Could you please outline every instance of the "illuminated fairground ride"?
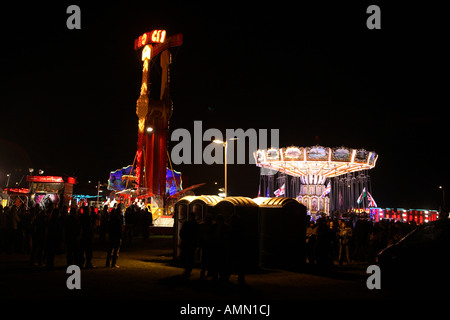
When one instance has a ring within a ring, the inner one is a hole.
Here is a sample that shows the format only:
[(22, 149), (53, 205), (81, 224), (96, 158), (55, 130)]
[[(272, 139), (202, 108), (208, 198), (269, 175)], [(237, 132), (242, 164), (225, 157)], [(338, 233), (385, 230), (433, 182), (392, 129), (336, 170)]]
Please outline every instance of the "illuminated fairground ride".
[[(128, 204), (134, 201), (144, 203), (150, 208), (155, 218), (168, 212), (167, 203), (172, 202), (197, 186), (193, 186), (183, 190), (181, 184), (181, 174), (173, 170), (168, 157), (167, 143), (169, 128), (169, 122), (173, 109), (172, 103), (169, 92), (169, 84), (170, 80), (169, 69), (172, 61), (170, 49), (181, 45), (183, 39), (182, 34), (167, 36), (166, 30), (154, 30), (145, 33), (135, 39), (134, 50), (141, 52), (140, 56), (143, 63), (142, 72), (142, 79), (139, 97), (136, 104), (136, 113), (138, 117), (138, 132), (137, 151), (132, 165), (112, 172), (108, 184), (108, 189), (113, 190), (118, 201)], [(151, 67), (155, 67), (159, 61), (160, 69), (156, 74), (160, 75), (160, 81), (150, 81), (150, 73)], [(155, 88), (156, 94), (150, 95), (150, 84)]]
[(272, 148), (256, 151), (254, 155), (257, 166), (261, 167), (259, 195), (264, 196), (286, 196), (296, 198), (305, 205), (311, 214), (322, 212), (326, 214), (337, 211), (344, 212), (377, 206), (371, 194), (371, 185), (368, 170), (374, 168), (378, 157), (377, 153), (360, 149), (353, 149), (345, 147), (330, 148), (321, 146), (303, 147), (292, 146), (287, 148)]

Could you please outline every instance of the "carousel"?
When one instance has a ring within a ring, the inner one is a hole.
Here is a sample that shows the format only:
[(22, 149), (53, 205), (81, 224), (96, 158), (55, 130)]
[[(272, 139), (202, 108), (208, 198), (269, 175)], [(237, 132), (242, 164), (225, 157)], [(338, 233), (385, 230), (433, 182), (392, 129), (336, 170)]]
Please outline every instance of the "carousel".
[(273, 148), (258, 150), (254, 153), (256, 165), (261, 168), (259, 192), (260, 196), (283, 196), (293, 197), (305, 205), (312, 215), (321, 212), (328, 214), (333, 211), (349, 211), (373, 206), (371, 194), (371, 186), (368, 171), (375, 167), (378, 156), (375, 152), (362, 149), (356, 149), (344, 147), (329, 148), (320, 146), (304, 147), (291, 146), (286, 148)]

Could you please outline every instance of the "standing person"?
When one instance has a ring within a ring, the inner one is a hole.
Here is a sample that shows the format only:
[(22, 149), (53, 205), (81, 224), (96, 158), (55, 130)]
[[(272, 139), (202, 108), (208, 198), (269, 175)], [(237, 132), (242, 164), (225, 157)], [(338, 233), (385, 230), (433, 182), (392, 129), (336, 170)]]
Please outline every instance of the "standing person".
[(124, 245), (131, 245), (134, 227), (133, 225), (134, 221), (134, 208), (133, 210), (134, 205), (131, 205), (126, 208), (124, 216), (125, 224), (125, 233), (123, 238), (124, 242)]
[(3, 207), (0, 203), (0, 254), (3, 252), (7, 253), (6, 252), (6, 236), (7, 224), (6, 209), (5, 211)]
[(30, 263), (34, 265), (41, 266), (43, 262), (43, 255), (45, 243), (46, 220), (45, 213), (37, 204), (34, 208), (35, 215), (31, 222), (31, 233), (32, 243), (30, 259)]
[(214, 244), (213, 254), (214, 256), (214, 271), (212, 275), (214, 281), (218, 279), (227, 281), (229, 278), (230, 259), (229, 252), (229, 227), (225, 220), (225, 218), (222, 214), (218, 214), (216, 220), (214, 231), (215, 232), (213, 244)]
[(352, 234), (351, 222), (350, 221), (346, 222), (342, 220), (338, 223), (340, 223), (339, 236), (338, 235), (339, 241), (339, 264), (342, 265), (344, 261), (348, 264), (351, 262), (349, 253), (350, 251), (349, 247)]
[(201, 267), (200, 278), (204, 278), (210, 275), (212, 247), (212, 239), (213, 219), (211, 214), (207, 214), (203, 222), (199, 226), (199, 245), (201, 249), (202, 254), (201, 255)]
[(19, 233), (18, 229), (20, 221), (20, 218), (17, 212), (17, 208), (14, 204), (10, 209), (9, 214), (8, 224), (9, 234), (10, 239), (9, 240), (9, 251), (12, 252), (18, 252), (19, 242)]
[(54, 268), (54, 258), (56, 254), (59, 247), (62, 235), (62, 230), (60, 224), (60, 213), (59, 209), (55, 208), (56, 209), (50, 209), (50, 215), (49, 213), (50, 218), (48, 224), (48, 228), (46, 246), (46, 267), (50, 269)]
[[(241, 286), (245, 284), (245, 274), (247, 270), (248, 264), (248, 256), (245, 251), (247, 245), (250, 241), (246, 241), (245, 234), (241, 219), (238, 214), (233, 214), (231, 218), (230, 228), (229, 244), (230, 262), (233, 270), (237, 273), (238, 277), (238, 282)], [(229, 273), (225, 276), (229, 278)]]
[(71, 208), (68, 216), (66, 222), (65, 226), (66, 230), (65, 229), (66, 252), (66, 261), (68, 266), (75, 264), (81, 267), (81, 251), (80, 247), (81, 227), (78, 217), (77, 208)]
[(143, 222), (143, 229), (142, 231), (143, 239), (148, 239), (149, 237), (149, 229), (152, 224), (152, 215), (149, 211), (147, 206), (146, 206), (141, 209), (142, 211), (144, 224)]
[(193, 268), (195, 259), (195, 250), (197, 246), (198, 234), (198, 224), (195, 218), (195, 214), (191, 212), (188, 216), (189, 217), (187, 221), (183, 223), (183, 225), (180, 231), (181, 247), (181, 257), (183, 261), (185, 270), (183, 274), (185, 277), (189, 277)]
[(108, 232), (109, 236), (108, 243), (106, 263), (106, 267), (113, 267), (120, 268), (116, 264), (122, 240), (122, 233), (123, 221), (120, 209), (113, 209), (110, 214), (108, 225)]
[(100, 222), (99, 239), (102, 243), (105, 240), (107, 231), (108, 217), (109, 217), (108, 206), (106, 205), (104, 205), (102, 212), (101, 210), (100, 218)]
[(94, 223), (93, 216), (95, 213), (92, 207), (88, 207), (86, 206), (82, 208), (83, 212), (80, 216), (81, 234), (80, 244), (81, 248), (81, 253), (82, 259), (85, 263), (85, 268), (90, 269), (94, 267), (92, 264), (93, 242), (94, 230)]
[(317, 233), (317, 229), (315, 224), (312, 220), (309, 226), (306, 231), (306, 257), (308, 261), (309, 264), (314, 265), (316, 261), (315, 254), (316, 241)]
[(332, 255), (332, 237), (331, 230), (325, 218), (321, 218), (318, 220), (317, 235), (317, 262), (318, 266), (323, 267), (330, 267), (332, 264), (331, 253)]

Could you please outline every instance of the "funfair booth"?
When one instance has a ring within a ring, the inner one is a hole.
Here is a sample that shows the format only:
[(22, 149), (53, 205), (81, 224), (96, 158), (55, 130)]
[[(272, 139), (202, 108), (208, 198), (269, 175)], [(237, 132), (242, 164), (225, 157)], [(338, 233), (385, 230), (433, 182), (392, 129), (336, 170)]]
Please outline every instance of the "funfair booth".
[(72, 177), (52, 176), (27, 176), (27, 180), (30, 184), (30, 202), (31, 206), (38, 204), (43, 209), (47, 209), (52, 204), (65, 205), (69, 206), (73, 192), (73, 185), (76, 183), (76, 179)]

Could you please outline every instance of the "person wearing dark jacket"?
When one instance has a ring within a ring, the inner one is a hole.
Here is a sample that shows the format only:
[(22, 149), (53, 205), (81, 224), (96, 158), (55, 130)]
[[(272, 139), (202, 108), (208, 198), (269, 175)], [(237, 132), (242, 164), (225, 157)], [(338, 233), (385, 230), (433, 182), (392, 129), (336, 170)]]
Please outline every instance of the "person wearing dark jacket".
[(86, 206), (82, 208), (83, 212), (80, 216), (81, 232), (81, 236), (80, 243), (82, 260), (84, 260), (85, 264), (85, 268), (90, 269), (94, 267), (92, 264), (93, 245), (94, 227), (93, 221), (94, 216), (94, 212), (93, 207), (88, 207)]
[(195, 250), (197, 246), (198, 236), (198, 224), (195, 218), (194, 213), (189, 213), (189, 219), (185, 222), (184, 222), (180, 231), (181, 245), (181, 257), (183, 261), (185, 270), (183, 274), (185, 277), (189, 277), (193, 268), (195, 259)]
[(60, 245), (60, 241), (62, 240), (62, 227), (60, 221), (60, 213), (59, 209), (55, 208), (56, 209), (49, 209), (49, 213), (50, 219), (49, 217), (48, 227), (45, 250), (46, 252), (46, 267), (50, 269), (54, 268), (54, 258)]
[(108, 224), (108, 230), (109, 236), (106, 262), (106, 266), (109, 267), (109, 266), (118, 268), (119, 267), (116, 263), (122, 239), (122, 235), (123, 221), (119, 209), (114, 209), (116, 210), (111, 211)]
[(81, 235), (81, 227), (79, 219), (76, 208), (71, 208), (65, 224), (66, 257), (67, 266), (74, 265), (72, 264), (78, 265), (80, 268), (82, 264), (81, 257), (80, 239)]

